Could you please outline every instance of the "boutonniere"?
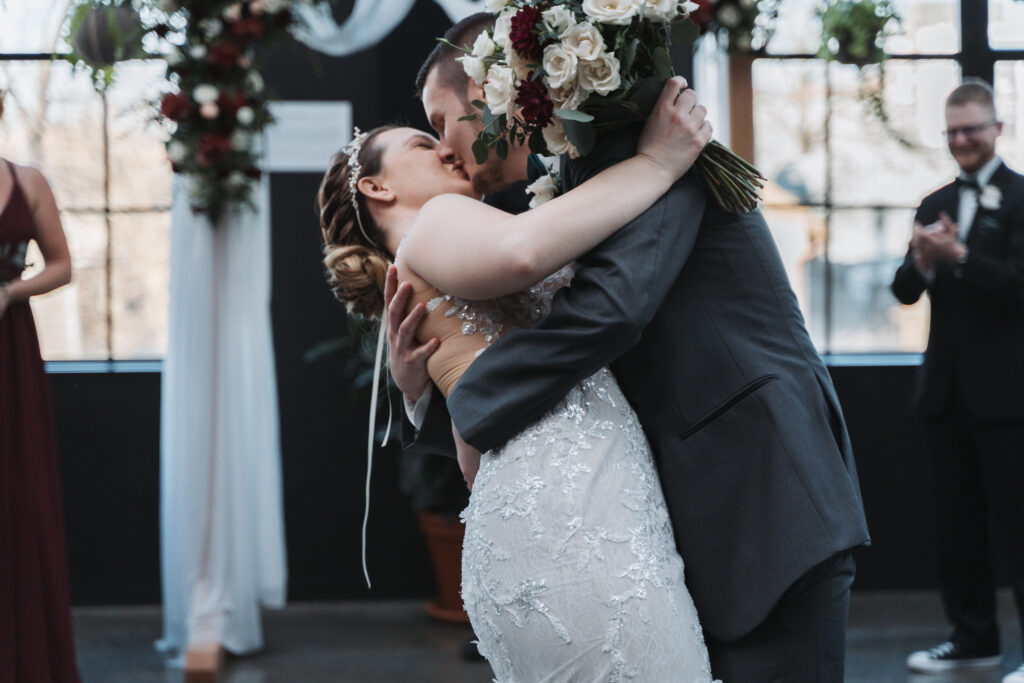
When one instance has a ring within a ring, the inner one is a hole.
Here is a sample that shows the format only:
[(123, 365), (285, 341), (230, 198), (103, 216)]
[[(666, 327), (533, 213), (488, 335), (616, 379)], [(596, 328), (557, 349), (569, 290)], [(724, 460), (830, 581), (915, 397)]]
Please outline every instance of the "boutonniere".
[(981, 207), (987, 210), (993, 211), (1001, 208), (1002, 200), (1002, 194), (998, 187), (992, 184), (988, 184), (982, 189), (978, 200)]
[(549, 160), (542, 159), (548, 169), (548, 173), (539, 177), (539, 178), (525, 188), (527, 195), (531, 197), (529, 204), (530, 209), (535, 208), (558, 196), (562, 193), (562, 188), (561, 177), (554, 167), (554, 163), (557, 162), (557, 158)]

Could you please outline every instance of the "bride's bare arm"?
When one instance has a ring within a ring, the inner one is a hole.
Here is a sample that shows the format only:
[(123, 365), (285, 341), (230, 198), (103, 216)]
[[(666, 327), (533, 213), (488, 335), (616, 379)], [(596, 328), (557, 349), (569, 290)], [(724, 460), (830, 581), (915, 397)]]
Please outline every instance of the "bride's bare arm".
[(511, 215), (467, 197), (445, 194), (426, 203), (402, 246), (402, 264), (445, 293), (468, 299), (487, 299), (523, 290), (586, 252), (644, 212), (690, 168), (712, 135), (704, 108), (697, 105), (693, 91), (680, 92), (686, 81), (675, 77), (667, 82), (641, 136), (636, 155), (606, 170), (566, 194), (523, 214)]

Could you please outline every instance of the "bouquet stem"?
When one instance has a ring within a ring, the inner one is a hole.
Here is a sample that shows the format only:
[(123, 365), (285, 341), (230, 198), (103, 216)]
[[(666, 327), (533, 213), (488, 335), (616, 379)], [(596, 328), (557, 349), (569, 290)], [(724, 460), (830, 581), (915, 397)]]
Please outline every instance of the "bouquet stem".
[(727, 211), (743, 213), (750, 213), (754, 211), (760, 198), (760, 191), (764, 186), (765, 178), (757, 169), (717, 141), (712, 140), (699, 156), (696, 163), (706, 181), (708, 188), (718, 204)]

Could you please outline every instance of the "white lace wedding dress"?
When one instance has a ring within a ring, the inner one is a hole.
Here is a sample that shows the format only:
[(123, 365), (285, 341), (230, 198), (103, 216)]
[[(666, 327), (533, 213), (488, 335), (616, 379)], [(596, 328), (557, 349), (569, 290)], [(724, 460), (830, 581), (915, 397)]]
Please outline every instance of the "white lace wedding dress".
[[(635, 415), (610, 372), (604, 368), (575, 387), (554, 409), (503, 447), (483, 454), (468, 507), (461, 515), (466, 526), (463, 556), (462, 596), (483, 653), (500, 683), (537, 683), (543, 681), (623, 681), (707, 683), (712, 676), (697, 614), (684, 582), (683, 563), (676, 550), (668, 514), (649, 447)], [(527, 292), (492, 302), (468, 302), (449, 297), (434, 299), (427, 308), (447, 307), (443, 312), (460, 317), (464, 334), (484, 334), (490, 344), (508, 327), (532, 325), (547, 313), (554, 292), (572, 276), (565, 268)]]

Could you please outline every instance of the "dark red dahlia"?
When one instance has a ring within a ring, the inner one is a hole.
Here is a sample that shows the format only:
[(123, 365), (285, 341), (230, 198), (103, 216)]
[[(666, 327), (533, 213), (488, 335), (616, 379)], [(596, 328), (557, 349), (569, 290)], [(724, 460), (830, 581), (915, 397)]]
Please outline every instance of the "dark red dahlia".
[(520, 56), (528, 60), (539, 62), (543, 55), (543, 47), (540, 42), (537, 33), (538, 26), (541, 22), (542, 18), (540, 10), (530, 4), (520, 9), (511, 19), (510, 41), (513, 47)]
[(207, 55), (207, 61), (212, 64), (226, 69), (235, 65), (241, 55), (241, 50), (237, 44), (231, 43), (219, 43), (209, 48)]
[(241, 107), (246, 106), (248, 102), (244, 94), (240, 91), (236, 91), (231, 93), (223, 92), (219, 95), (217, 102), (220, 111), (233, 117)]
[(206, 166), (217, 163), (227, 157), (231, 150), (231, 145), (229, 137), (212, 133), (207, 133), (199, 140), (197, 160), (200, 165)]
[(168, 93), (161, 99), (160, 111), (161, 115), (170, 120), (175, 121), (179, 121), (187, 117), (191, 111), (188, 101), (183, 95), (176, 93)]
[(254, 16), (250, 16), (231, 25), (231, 34), (238, 39), (242, 41), (253, 41), (259, 39), (264, 34), (264, 26), (260, 18)]
[(693, 0), (699, 7), (689, 15), (690, 20), (697, 24), (701, 28), (702, 32), (707, 29), (714, 16), (714, 6), (712, 0)]
[(530, 76), (520, 84), (516, 100), (516, 104), (522, 108), (522, 115), (525, 120), (540, 127), (548, 125), (552, 119), (554, 106), (550, 98), (548, 90), (540, 78), (533, 80), (533, 71)]

